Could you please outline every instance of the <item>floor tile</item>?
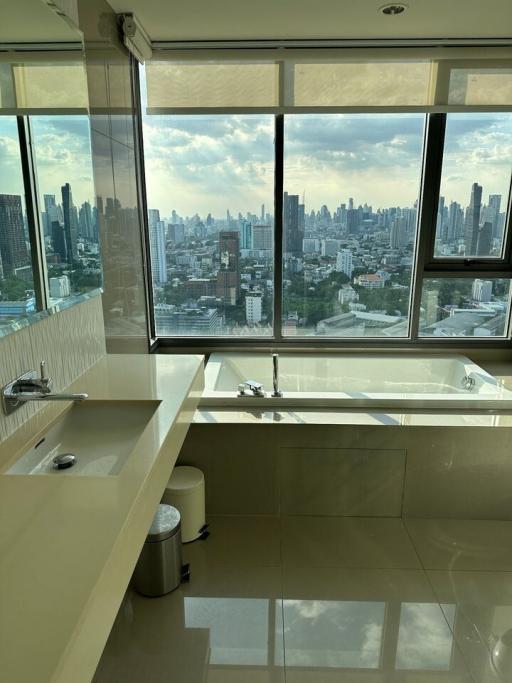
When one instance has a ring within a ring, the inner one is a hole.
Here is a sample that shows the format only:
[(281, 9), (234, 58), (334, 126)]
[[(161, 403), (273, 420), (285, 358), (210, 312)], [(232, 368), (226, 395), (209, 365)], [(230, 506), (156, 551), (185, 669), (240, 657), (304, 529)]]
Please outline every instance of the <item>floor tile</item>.
[(507, 680), (512, 680), (512, 572), (462, 571), (428, 571), (427, 575), (444, 611), (455, 610), (456, 614), (454, 633), (465, 656), (478, 678), (493, 680), (500, 674)]
[(181, 683), (198, 683), (224, 681), (228, 683), (284, 683), (284, 669), (277, 661), (282, 660), (281, 577), (279, 569), (270, 567), (248, 568), (242, 573), (238, 568), (217, 566), (208, 568), (207, 572), (193, 571), (189, 584), (184, 584), (175, 591), (160, 598), (145, 598), (130, 590), (127, 594), (111, 633), (95, 676), (93, 683), (167, 683), (171, 680)]
[(202, 565), (231, 565), (256, 567), (261, 566), (268, 566), (279, 567), (281, 563), (280, 540), (281, 531), (279, 518), (270, 516), (246, 516), (208, 516), (210, 536), (204, 541), (197, 541), (183, 546), (185, 561)]
[(283, 561), (284, 565), (319, 567), (337, 566), (342, 567), (396, 568), (421, 568), (420, 564), (413, 546), (400, 519), (387, 518), (323, 517), (288, 516), (282, 519), (282, 547)]
[(461, 520), (447, 519), (415, 519), (409, 518), (404, 521), (423, 566), (427, 569), (474, 570), (512, 570), (512, 522), (502, 521)]
[(360, 682), (365, 681), (462, 681), (472, 683), (471, 676), (423, 570), (319, 568), (315, 570), (287, 567), (283, 571), (284, 656), (287, 683), (329, 683), (336, 681)]

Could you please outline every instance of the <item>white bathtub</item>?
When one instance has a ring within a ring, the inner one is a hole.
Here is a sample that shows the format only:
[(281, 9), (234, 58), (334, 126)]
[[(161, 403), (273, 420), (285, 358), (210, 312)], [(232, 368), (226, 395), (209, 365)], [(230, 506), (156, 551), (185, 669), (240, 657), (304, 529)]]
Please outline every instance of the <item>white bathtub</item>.
[[(458, 355), (438, 356), (434, 355), (362, 354), (306, 354), (284, 353), (279, 355), (279, 387), (283, 395), (279, 398), (272, 398), (272, 359), (270, 354), (228, 353), (210, 355), (205, 374), (205, 388), (200, 403), (201, 407), (299, 407), (394, 408), (459, 410), (512, 409), (512, 392), (502, 387), (498, 381), (466, 357)], [(253, 380), (264, 384), (265, 397), (244, 396), (238, 397), (238, 386), (246, 380)]]

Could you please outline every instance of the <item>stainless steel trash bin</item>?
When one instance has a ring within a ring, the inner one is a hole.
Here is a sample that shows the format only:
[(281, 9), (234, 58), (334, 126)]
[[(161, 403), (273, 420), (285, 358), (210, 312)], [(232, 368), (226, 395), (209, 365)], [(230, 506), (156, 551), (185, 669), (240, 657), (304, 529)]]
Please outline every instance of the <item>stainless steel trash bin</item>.
[(179, 510), (171, 506), (160, 503), (158, 507), (135, 569), (133, 577), (133, 585), (136, 591), (146, 596), (153, 597), (161, 596), (172, 591), (180, 585), (182, 576), (182, 559), (181, 522)]

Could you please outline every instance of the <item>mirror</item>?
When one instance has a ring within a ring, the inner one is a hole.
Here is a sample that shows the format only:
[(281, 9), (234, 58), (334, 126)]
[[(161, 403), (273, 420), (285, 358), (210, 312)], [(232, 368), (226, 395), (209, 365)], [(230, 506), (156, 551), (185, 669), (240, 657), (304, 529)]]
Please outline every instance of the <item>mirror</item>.
[(100, 256), (98, 211), (95, 203), (89, 119), (88, 94), (82, 36), (77, 27), (78, 19), (73, 10), (73, 3), (65, 3), (72, 16), (65, 16), (49, 6), (40, 0), (24, 0), (9, 7), (10, 18), (0, 24), (0, 337), (99, 292), (102, 280)]

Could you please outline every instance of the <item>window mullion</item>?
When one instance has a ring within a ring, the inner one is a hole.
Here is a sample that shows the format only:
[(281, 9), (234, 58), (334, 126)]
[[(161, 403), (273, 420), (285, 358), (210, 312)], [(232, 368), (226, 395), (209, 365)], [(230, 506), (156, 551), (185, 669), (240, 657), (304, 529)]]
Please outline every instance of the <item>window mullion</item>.
[(274, 181), (274, 318), (273, 322), (274, 334), (275, 341), (282, 341), (282, 308), (283, 286), (283, 194), (284, 172), (284, 115), (275, 115), (275, 158)]
[(411, 300), (410, 331), (412, 340), (417, 340), (419, 335), (419, 325), (423, 278), (428, 263), (432, 261), (435, 237), (437, 211), (441, 178), (446, 114), (429, 114), (427, 120), (424, 144), (423, 166), (418, 221), (418, 233), (416, 249), (416, 267), (414, 275), (414, 282)]
[(17, 116), (18, 133), (26, 206), (27, 225), (28, 229), (35, 296), (37, 309), (44, 310), (48, 308), (49, 300), (47, 270), (40, 219), (41, 215), (38, 202), (36, 172), (34, 154), (29, 117)]

